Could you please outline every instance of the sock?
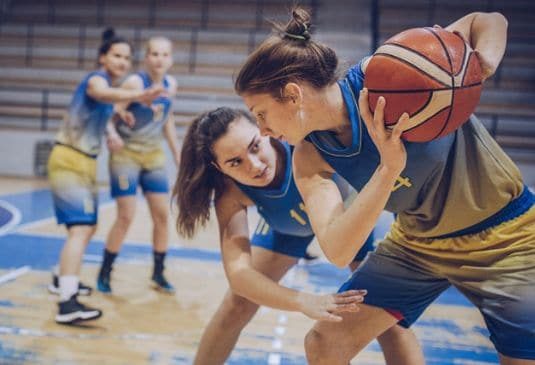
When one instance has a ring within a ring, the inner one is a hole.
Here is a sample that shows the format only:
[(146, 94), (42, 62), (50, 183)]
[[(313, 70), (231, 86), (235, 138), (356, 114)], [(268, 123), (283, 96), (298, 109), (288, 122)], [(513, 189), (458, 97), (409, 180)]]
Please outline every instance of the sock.
[(163, 273), (164, 267), (164, 262), (166, 254), (166, 252), (161, 252), (161, 253), (154, 251), (153, 250), (154, 266), (153, 276), (160, 275)]
[(53, 275), (57, 276), (58, 277), (60, 276), (59, 267), (59, 265), (55, 265), (57, 266), (54, 266), (53, 271)]
[(60, 301), (65, 301), (69, 300), (72, 296), (78, 292), (79, 280), (77, 276), (73, 275), (68, 275), (64, 276), (59, 276), (59, 283)]
[(112, 265), (118, 254), (119, 253), (114, 253), (106, 249), (104, 249), (102, 266), (102, 270), (105, 271), (111, 271)]

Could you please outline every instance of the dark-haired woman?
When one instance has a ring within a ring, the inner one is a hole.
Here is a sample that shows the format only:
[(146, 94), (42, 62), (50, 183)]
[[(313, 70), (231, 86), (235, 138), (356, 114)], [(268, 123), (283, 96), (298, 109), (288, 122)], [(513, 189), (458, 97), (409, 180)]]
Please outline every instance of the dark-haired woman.
[(113, 103), (137, 101), (150, 104), (162, 91), (161, 87), (141, 91), (120, 89), (116, 86), (130, 68), (132, 50), (130, 44), (123, 38), (116, 36), (112, 29), (108, 29), (103, 34), (102, 44), (99, 49), (98, 56), (99, 69), (88, 74), (81, 82), (74, 93), (68, 112), (56, 138), (56, 143), (51, 153), (48, 163), (48, 174), (52, 192), (56, 216), (58, 224), (65, 224), (67, 231), (67, 238), (61, 253), (59, 263), (59, 277), (55, 275), (49, 290), (59, 294), (59, 309), (55, 319), (58, 323), (66, 324), (98, 318), (103, 313), (99, 310), (87, 307), (77, 300), (78, 293), (88, 295), (92, 291), (89, 287), (81, 285), (78, 278), (82, 259), (86, 246), (96, 229), (98, 208), (96, 180), (96, 159), (101, 147), (101, 140), (105, 132), (106, 125), (113, 113)]
[[(254, 315), (260, 305), (291, 311), (299, 311), (312, 318), (330, 322), (340, 321), (340, 312), (355, 311), (364, 294), (354, 290), (335, 295), (319, 295), (301, 292), (281, 286), (278, 282), (284, 275), (305, 253), (313, 235), (304, 206), (293, 179), (291, 163), (293, 149), (288, 144), (262, 136), (250, 115), (241, 111), (227, 108), (220, 108), (202, 115), (193, 121), (184, 140), (181, 157), (181, 169), (173, 192), (179, 209), (177, 228), (182, 235), (190, 236), (209, 219), (211, 197), (215, 198), (215, 209), (219, 225), (223, 263), (230, 286), (230, 290), (206, 328), (196, 354), (195, 364), (223, 364), (233, 348), (241, 331)], [(394, 327), (379, 339), (389, 364), (420, 364), (422, 357), (416, 339), (412, 333), (401, 328)], [(247, 207), (256, 206), (261, 218), (250, 240), (247, 218)], [(368, 237), (367, 242), (354, 259), (360, 261), (372, 248), (373, 237)]]
[[(296, 182), (303, 197), (314, 231), (327, 258), (338, 266), (346, 265), (365, 240), (384, 208), (398, 215), (387, 236), (340, 290), (361, 287), (368, 289), (361, 312), (344, 314), (344, 321), (337, 323), (319, 322), (306, 337), (307, 360), (312, 364), (346, 364), (373, 339), (397, 323), (407, 327), (414, 323), (432, 301), (451, 285), (459, 289), (482, 313), (502, 364), (535, 364), (535, 197), (523, 183), (519, 170), (474, 116), (461, 127), (447, 136), (425, 143), (406, 143), (399, 138), (410, 117), (405, 113), (391, 132), (385, 129), (383, 114), (386, 100), (381, 97), (373, 115), (370, 111), (363, 83), (367, 62), (363, 61), (351, 68), (341, 80), (336, 77), (337, 57), (331, 49), (311, 39), (309, 14), (298, 8), (281, 34), (270, 37), (251, 54), (237, 77), (235, 88), (255, 116), (264, 134), (286, 139), (296, 146), (293, 163)], [(493, 74), (505, 52), (507, 21), (500, 13), (471, 13), (445, 28), (457, 33), (470, 42), (478, 54), (485, 78)], [(345, 208), (337, 188), (329, 178), (335, 172), (343, 177), (359, 192), (352, 204)]]

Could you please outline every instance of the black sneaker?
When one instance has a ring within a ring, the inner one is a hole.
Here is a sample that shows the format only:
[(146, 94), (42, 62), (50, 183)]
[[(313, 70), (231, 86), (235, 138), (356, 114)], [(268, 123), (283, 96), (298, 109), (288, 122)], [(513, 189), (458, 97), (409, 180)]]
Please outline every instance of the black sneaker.
[(97, 289), (101, 292), (106, 294), (110, 294), (112, 290), (111, 289), (110, 283), (111, 277), (110, 278), (111, 270), (103, 270), (102, 267), (98, 274), (97, 281)]
[[(52, 283), (48, 285), (48, 291), (53, 294), (58, 295), (59, 295), (59, 279), (57, 275), (53, 274), (53, 278)], [(83, 296), (87, 296), (91, 295), (92, 291), (92, 288), (80, 282), (79, 283), (78, 290), (77, 294)]]
[(55, 318), (55, 322), (62, 324), (72, 324), (78, 322), (92, 320), (101, 317), (103, 311), (88, 307), (82, 304), (77, 301), (77, 295), (75, 294), (68, 300), (63, 302), (59, 302), (58, 305), (59, 308), (58, 313)]
[(161, 291), (171, 294), (175, 293), (175, 289), (174, 286), (169, 283), (162, 274), (153, 274), (152, 279), (152, 283), (154, 288)]

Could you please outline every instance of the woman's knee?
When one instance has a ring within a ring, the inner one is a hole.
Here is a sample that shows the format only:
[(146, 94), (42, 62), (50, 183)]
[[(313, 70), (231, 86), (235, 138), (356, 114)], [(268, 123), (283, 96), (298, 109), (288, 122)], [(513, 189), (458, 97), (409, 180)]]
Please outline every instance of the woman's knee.
[(168, 215), (167, 210), (163, 211), (158, 211), (154, 212), (152, 216), (153, 222), (156, 227), (167, 227), (168, 223)]
[(119, 211), (117, 215), (117, 223), (120, 227), (124, 229), (128, 229), (132, 222), (134, 218), (134, 212), (128, 211)]
[(245, 298), (238, 296), (234, 294), (226, 295), (223, 305), (223, 309), (225, 313), (225, 318), (228, 318), (229, 324), (237, 322), (246, 323), (253, 317), (259, 307), (257, 304), (252, 302)]
[(318, 359), (324, 358), (328, 357), (329, 350), (329, 346), (327, 346), (327, 340), (324, 335), (314, 328), (313, 328), (306, 334), (304, 342), (307, 358), (311, 363), (316, 363)]

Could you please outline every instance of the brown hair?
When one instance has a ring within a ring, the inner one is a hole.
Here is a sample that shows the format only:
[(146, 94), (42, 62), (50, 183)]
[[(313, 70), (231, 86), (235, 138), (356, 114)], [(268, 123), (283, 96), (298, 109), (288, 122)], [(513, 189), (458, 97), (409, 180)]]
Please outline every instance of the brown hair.
[(268, 93), (278, 99), (282, 98), (281, 91), (288, 82), (297, 81), (306, 81), (318, 89), (334, 83), (338, 78), (338, 59), (335, 53), (331, 48), (311, 39), (310, 31), (310, 14), (301, 7), (294, 7), (291, 12), (293, 18), (285, 25), (273, 23), (275, 29), (278, 33), (267, 38), (247, 59), (238, 74), (235, 83), (235, 91), (241, 95), (249, 93)]
[(113, 45), (119, 43), (124, 43), (128, 45), (133, 54), (133, 48), (131, 44), (125, 38), (118, 36), (115, 32), (114, 28), (108, 27), (103, 31), (101, 36), (102, 42), (98, 50), (98, 56), (101, 56), (107, 54)]
[(214, 165), (216, 158), (212, 148), (215, 142), (227, 132), (229, 124), (240, 117), (244, 117), (249, 123), (255, 124), (254, 120), (251, 115), (242, 110), (225, 107), (221, 107), (196, 117), (192, 122), (186, 134), (182, 148), (180, 169), (173, 190), (172, 198), (179, 210), (176, 225), (177, 231), (182, 235), (189, 238), (193, 236), (198, 227), (204, 227), (210, 216), (210, 206), (212, 198), (217, 199), (224, 190), (224, 175)]

